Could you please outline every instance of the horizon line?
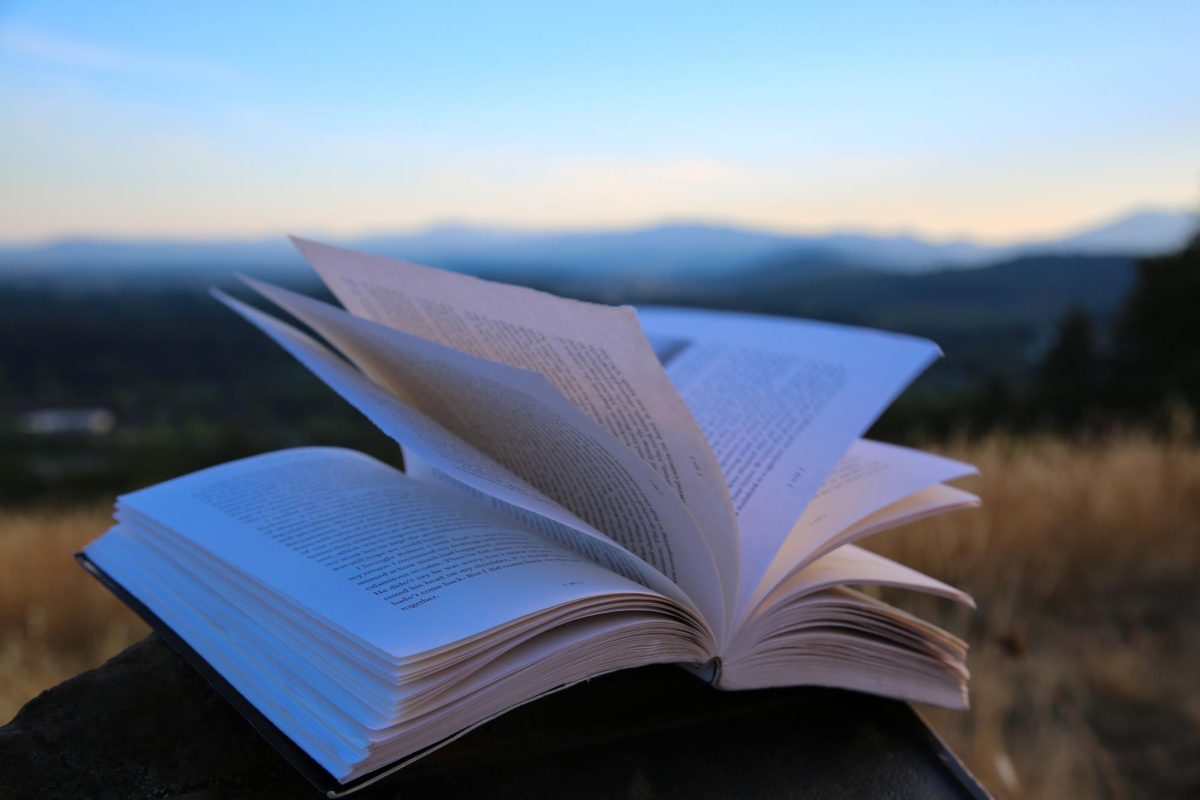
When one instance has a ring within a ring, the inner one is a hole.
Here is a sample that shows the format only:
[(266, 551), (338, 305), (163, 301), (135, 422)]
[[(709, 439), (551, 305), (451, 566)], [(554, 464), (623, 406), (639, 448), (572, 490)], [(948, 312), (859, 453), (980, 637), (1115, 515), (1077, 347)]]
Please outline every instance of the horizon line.
[(174, 233), (158, 234), (150, 233), (108, 234), (96, 232), (66, 232), (31, 238), (0, 238), (0, 249), (32, 249), (74, 242), (160, 244), (195, 244), (259, 243), (274, 239), (284, 240), (296, 236), (346, 242), (387, 237), (415, 236), (443, 229), (457, 228), (470, 231), (509, 235), (548, 236), (607, 233), (616, 234), (675, 227), (698, 227), (717, 228), (784, 237), (824, 237), (842, 235), (867, 235), (879, 237), (909, 237), (940, 244), (965, 243), (990, 246), (1003, 246), (1065, 237), (1116, 222), (1132, 216), (1150, 213), (1190, 214), (1200, 220), (1200, 209), (1169, 203), (1143, 203), (1132, 205), (1125, 210), (1103, 215), (1091, 222), (1066, 227), (1052, 234), (1032, 232), (999, 237), (973, 234), (961, 231), (950, 234), (926, 234), (916, 225), (893, 227), (844, 223), (819, 227), (784, 227), (718, 218), (693, 216), (664, 216), (626, 224), (515, 225), (469, 220), (451, 216), (422, 223), (385, 228), (366, 228), (354, 233), (337, 233), (298, 226), (265, 230), (261, 233), (199, 234)]

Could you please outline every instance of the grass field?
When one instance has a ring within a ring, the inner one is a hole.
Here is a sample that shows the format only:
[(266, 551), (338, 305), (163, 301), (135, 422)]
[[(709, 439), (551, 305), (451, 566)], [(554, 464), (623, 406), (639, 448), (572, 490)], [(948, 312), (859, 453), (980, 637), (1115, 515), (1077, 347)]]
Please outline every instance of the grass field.
[[(943, 449), (979, 465), (983, 475), (962, 484), (984, 496), (985, 508), (936, 519), (878, 537), (870, 547), (973, 592), (980, 606), (974, 615), (937, 600), (907, 596), (888, 597), (949, 626), (970, 640), (973, 708), (966, 714), (927, 709), (925, 715), (997, 797), (1071, 797), (1200, 796), (1200, 588), (1200, 449), (1195, 444), (1155, 442), (1138, 436), (1114, 436), (1088, 443), (997, 437)], [(0, 511), (0, 720), (6, 720), (36, 692), (102, 660), (144, 635), (145, 627), (74, 565), (69, 554), (107, 526), (108, 506), (64, 510)]]

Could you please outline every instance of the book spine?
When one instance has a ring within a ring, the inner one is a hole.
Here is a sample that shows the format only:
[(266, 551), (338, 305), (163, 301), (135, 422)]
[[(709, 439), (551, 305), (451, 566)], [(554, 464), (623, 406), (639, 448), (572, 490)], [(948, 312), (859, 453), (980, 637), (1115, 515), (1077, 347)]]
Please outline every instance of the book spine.
[(710, 661), (702, 665), (690, 664), (679, 664), (682, 668), (715, 688), (720, 688), (719, 686), (721, 675), (721, 659), (715, 658)]

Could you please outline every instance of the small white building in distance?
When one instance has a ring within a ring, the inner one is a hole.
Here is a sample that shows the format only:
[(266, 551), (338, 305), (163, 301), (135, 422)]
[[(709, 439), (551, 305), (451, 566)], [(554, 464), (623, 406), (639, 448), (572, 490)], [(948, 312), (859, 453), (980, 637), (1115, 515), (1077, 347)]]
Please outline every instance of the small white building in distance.
[(37, 410), (20, 415), (17, 419), (17, 429), (22, 432), (37, 435), (54, 435), (73, 434), (106, 435), (114, 430), (116, 423), (115, 413), (105, 408), (55, 408)]

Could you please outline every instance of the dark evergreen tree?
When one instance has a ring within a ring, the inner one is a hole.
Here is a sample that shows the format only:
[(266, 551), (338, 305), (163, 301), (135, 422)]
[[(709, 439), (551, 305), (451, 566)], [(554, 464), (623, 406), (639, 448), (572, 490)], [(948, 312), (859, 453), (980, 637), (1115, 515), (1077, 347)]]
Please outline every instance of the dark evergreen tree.
[(1075, 308), (1064, 317), (1059, 327), (1056, 340), (1037, 368), (1033, 391), (1036, 413), (1042, 420), (1062, 429), (1076, 430), (1095, 417), (1104, 400), (1101, 395), (1103, 364), (1092, 319), (1086, 311)]
[(1128, 301), (1118, 326), (1118, 363), (1122, 384), (1113, 388), (1125, 405), (1143, 413), (1167, 410), (1173, 404), (1185, 403), (1194, 413), (1200, 410), (1200, 233), (1179, 253), (1144, 260), (1139, 265), (1138, 282)]

